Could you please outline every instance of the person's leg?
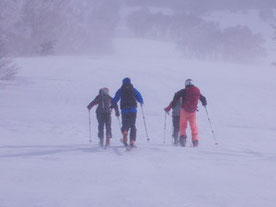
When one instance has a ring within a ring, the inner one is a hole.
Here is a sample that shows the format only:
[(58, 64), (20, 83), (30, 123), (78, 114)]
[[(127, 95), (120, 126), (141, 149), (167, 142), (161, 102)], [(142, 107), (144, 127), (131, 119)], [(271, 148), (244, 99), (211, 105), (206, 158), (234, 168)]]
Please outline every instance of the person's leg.
[(103, 145), (104, 131), (104, 120), (102, 114), (97, 114), (98, 126), (98, 137), (100, 140), (100, 145)]
[(199, 139), (198, 134), (198, 129), (196, 119), (196, 112), (192, 113), (191, 113), (189, 117), (189, 123), (191, 128), (192, 140), (194, 146), (198, 146)]
[(106, 135), (106, 144), (107, 146), (110, 145), (110, 138), (112, 137), (111, 124), (111, 114), (107, 113), (105, 119)]
[(136, 118), (137, 114), (136, 112), (134, 113), (130, 113), (130, 143), (133, 147), (134, 146), (136, 139), (136, 130), (137, 132), (136, 127)]
[(130, 127), (129, 114), (130, 113), (123, 113), (122, 116), (122, 126), (121, 130), (123, 135), (123, 141), (124, 145), (127, 145), (128, 132)]
[(186, 134), (187, 124), (187, 120), (186, 113), (182, 107), (181, 110), (180, 115), (179, 128), (179, 132), (180, 134), (179, 141), (182, 146), (185, 146), (186, 142), (187, 135)]
[(178, 142), (179, 127), (180, 123), (179, 124), (180, 118), (180, 116), (174, 116), (172, 117), (173, 123), (173, 132), (174, 144), (177, 144)]

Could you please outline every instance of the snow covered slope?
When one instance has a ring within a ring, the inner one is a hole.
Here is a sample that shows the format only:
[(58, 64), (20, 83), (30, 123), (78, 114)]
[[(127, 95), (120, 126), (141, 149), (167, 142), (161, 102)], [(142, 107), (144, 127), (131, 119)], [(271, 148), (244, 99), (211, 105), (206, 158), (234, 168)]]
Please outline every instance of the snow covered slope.
[[(276, 113), (274, 100), (276, 86), (275, 79), (275, 69), (265, 65), (249, 66), (219, 63), (188, 61), (181, 58), (170, 44), (137, 40), (117, 40), (117, 55), (105, 57), (51, 57), (21, 58), (16, 61), (22, 69), (16, 82), (0, 82), (1, 99), (0, 104), (0, 207), (84, 207), (88, 206), (139, 207), (143, 206), (158, 207), (168, 206), (175, 207), (248, 207), (274, 207), (276, 200), (275, 192), (276, 188), (276, 128), (273, 120)], [(128, 152), (121, 146), (119, 124), (113, 114), (113, 137), (110, 149), (103, 149), (98, 147), (96, 119), (92, 111), (92, 145), (88, 142), (89, 136), (87, 104), (97, 95), (99, 88), (108, 87), (112, 96), (119, 87), (124, 77), (130, 77), (135, 86), (143, 95), (145, 102), (144, 108), (151, 142), (147, 143), (140, 107), (138, 112), (137, 123), (138, 132), (137, 149)], [(191, 77), (207, 98), (209, 112), (219, 144), (215, 145), (203, 106), (199, 106), (198, 119), (200, 134), (200, 144), (198, 148), (171, 146), (171, 118), (168, 117), (165, 143), (163, 142), (164, 114), (163, 108), (168, 105), (176, 91), (184, 87), (184, 80)]]

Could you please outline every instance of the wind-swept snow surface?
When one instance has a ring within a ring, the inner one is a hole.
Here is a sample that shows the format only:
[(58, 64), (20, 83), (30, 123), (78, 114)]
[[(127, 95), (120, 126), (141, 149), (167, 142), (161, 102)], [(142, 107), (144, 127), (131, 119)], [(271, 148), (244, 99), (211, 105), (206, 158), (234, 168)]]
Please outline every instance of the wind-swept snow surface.
[[(105, 57), (66, 57), (24, 58), (17, 59), (17, 63), (21, 68), (18, 80), (10, 83), (0, 82), (1, 99), (0, 104), (0, 207), (7, 207), (77, 207), (97, 206), (108, 207), (168, 207), (248, 207), (274, 207), (276, 202), (276, 151), (276, 128), (273, 120), (276, 113), (274, 100), (276, 86), (275, 79), (275, 69), (265, 65), (247, 66), (231, 64), (188, 61), (180, 58), (170, 45), (136, 40), (118, 40), (117, 44), (120, 49), (116, 55)], [(91, 111), (92, 121), (92, 143), (89, 142), (88, 112), (85, 106), (97, 95), (99, 88), (108, 87), (112, 96), (121, 85), (121, 80), (125, 77), (130, 77), (134, 85), (143, 95), (145, 102), (144, 107), (150, 142), (147, 142), (140, 107), (138, 111), (137, 124), (138, 131), (137, 148), (128, 152), (119, 141), (121, 137), (118, 122), (113, 113), (113, 136), (110, 147), (106, 149), (98, 148), (97, 125), (94, 110)], [(184, 87), (184, 83), (187, 78), (192, 78), (207, 98), (208, 110), (219, 144), (215, 145), (204, 108), (200, 104), (197, 116), (200, 133), (200, 144), (199, 148), (185, 147), (174, 147), (171, 142), (171, 117), (167, 117), (166, 139), (164, 144), (164, 107), (169, 104), (175, 92)]]

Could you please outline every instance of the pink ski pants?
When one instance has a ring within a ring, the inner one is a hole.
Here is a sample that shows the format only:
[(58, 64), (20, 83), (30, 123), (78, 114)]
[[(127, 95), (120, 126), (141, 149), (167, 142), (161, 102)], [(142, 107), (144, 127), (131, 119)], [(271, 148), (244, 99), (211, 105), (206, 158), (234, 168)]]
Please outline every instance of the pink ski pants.
[(184, 135), (186, 138), (187, 136), (186, 132), (188, 121), (191, 129), (192, 139), (193, 140), (198, 140), (198, 130), (196, 120), (196, 112), (192, 112), (192, 113), (187, 112), (182, 108), (181, 107), (180, 117), (180, 121), (179, 125), (180, 129), (180, 136)]

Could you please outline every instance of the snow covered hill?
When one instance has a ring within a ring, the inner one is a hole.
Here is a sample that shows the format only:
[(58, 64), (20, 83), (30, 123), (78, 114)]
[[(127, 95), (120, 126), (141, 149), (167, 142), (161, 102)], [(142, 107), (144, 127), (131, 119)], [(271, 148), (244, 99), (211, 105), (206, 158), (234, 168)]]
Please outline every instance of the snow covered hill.
[[(276, 151), (276, 128), (273, 120), (276, 113), (274, 99), (276, 86), (275, 79), (275, 68), (264, 65), (243, 65), (219, 63), (190, 61), (181, 58), (171, 45), (165, 43), (137, 40), (117, 39), (116, 54), (112, 56), (52, 57), (18, 58), (17, 62), (21, 69), (18, 79), (12, 82), (0, 82), (1, 99), (0, 104), (0, 207), (85, 207), (89, 206), (120, 207), (161, 207), (165, 206), (178, 207), (261, 207), (274, 207), (276, 202)], [(87, 104), (97, 95), (99, 88), (108, 87), (112, 96), (119, 87), (124, 77), (130, 77), (135, 86), (143, 95), (145, 102), (144, 108), (151, 142), (147, 143), (140, 107), (138, 112), (137, 123), (138, 132), (137, 149), (127, 152), (119, 141), (121, 137), (118, 120), (113, 116), (113, 136), (110, 149), (103, 149), (98, 147), (96, 119), (92, 111), (92, 143), (88, 143), (89, 135)], [(209, 112), (219, 144), (215, 145), (203, 106), (199, 106), (198, 119), (200, 134), (200, 144), (198, 148), (171, 146), (171, 117), (167, 119), (166, 139), (164, 144), (164, 107), (169, 104), (175, 92), (184, 87), (184, 81), (191, 77), (207, 98)]]

